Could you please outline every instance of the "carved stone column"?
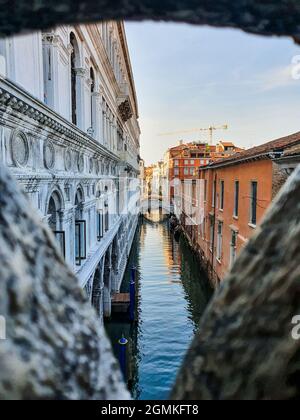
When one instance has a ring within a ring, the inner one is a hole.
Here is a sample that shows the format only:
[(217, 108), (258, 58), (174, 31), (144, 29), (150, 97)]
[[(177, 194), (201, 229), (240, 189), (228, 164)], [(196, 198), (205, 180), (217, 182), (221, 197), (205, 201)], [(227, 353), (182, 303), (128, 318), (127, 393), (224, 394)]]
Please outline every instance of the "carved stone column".
[(99, 92), (95, 92), (92, 94), (92, 98), (93, 104), (92, 109), (93, 115), (91, 116), (92, 122), (92, 127), (94, 131), (93, 137), (98, 141), (100, 142), (101, 136), (101, 122), (102, 116), (100, 113), (100, 106), (101, 96)]
[(84, 68), (76, 68), (76, 95), (77, 125), (81, 130), (85, 131), (85, 81), (87, 74), (86, 69)]
[(59, 76), (58, 65), (59, 60), (58, 51), (59, 43), (60, 41), (59, 36), (53, 33), (44, 33), (42, 37), (43, 51), (44, 73), (44, 92), (45, 102), (48, 106), (57, 111), (59, 110), (59, 103), (58, 80)]

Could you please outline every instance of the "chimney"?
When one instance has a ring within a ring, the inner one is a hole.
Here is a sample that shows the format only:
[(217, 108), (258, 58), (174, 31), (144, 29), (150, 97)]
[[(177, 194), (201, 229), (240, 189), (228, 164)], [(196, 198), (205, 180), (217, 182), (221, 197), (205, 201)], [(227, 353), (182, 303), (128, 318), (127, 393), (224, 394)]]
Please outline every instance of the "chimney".
[(179, 146), (182, 146), (183, 144), (183, 140), (180, 140), (178, 143)]

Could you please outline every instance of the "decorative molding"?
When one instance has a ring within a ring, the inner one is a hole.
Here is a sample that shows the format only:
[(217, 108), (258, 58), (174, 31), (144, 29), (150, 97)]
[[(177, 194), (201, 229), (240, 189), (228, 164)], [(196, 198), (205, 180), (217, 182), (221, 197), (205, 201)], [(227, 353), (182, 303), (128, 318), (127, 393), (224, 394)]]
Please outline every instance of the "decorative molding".
[(84, 155), (80, 153), (78, 153), (78, 157), (77, 164), (78, 170), (81, 174), (84, 170)]
[(87, 72), (86, 68), (77, 68), (75, 69), (76, 75), (76, 76), (81, 77), (86, 77), (88, 72)]
[(43, 33), (42, 36), (42, 42), (53, 45), (54, 44), (58, 45), (61, 41), (60, 36), (54, 33)]
[(100, 169), (100, 164), (98, 159), (96, 159), (95, 162), (95, 169), (96, 175), (99, 175)]
[[(8, 110), (6, 108), (10, 107), (12, 111), (18, 112), (42, 125), (44, 129), (49, 128), (53, 130), (57, 136), (59, 136), (61, 142), (66, 146), (70, 144), (70, 140), (74, 145), (74, 146), (79, 148), (86, 147), (86, 148), (94, 151), (98, 150), (99, 155), (109, 155), (112, 153), (93, 140), (79, 129), (48, 108), (43, 104), (38, 102), (23, 91), (22, 90), (21, 95), (26, 97), (25, 99), (21, 99), (6, 90), (2, 87), (4, 84), (18, 92), (20, 89), (11, 82), (1, 80), (0, 95), (0, 109), (3, 113)], [(32, 106), (30, 102), (37, 102), (36, 107)], [(118, 160), (117, 156), (114, 156), (113, 159)], [(25, 103), (27, 99), (29, 103)]]
[(36, 193), (39, 191), (40, 181), (37, 176), (36, 177), (32, 177), (29, 179), (28, 180), (24, 187), (25, 192), (31, 194)]
[(133, 111), (130, 102), (130, 101), (128, 98), (126, 99), (118, 105), (118, 110), (123, 122), (126, 122), (133, 117)]
[(68, 148), (66, 148), (64, 154), (64, 161), (65, 169), (68, 173), (72, 168), (72, 153), (70, 149)]
[(94, 168), (94, 163), (93, 158), (90, 158), (89, 161), (89, 173), (92, 173)]
[(43, 152), (44, 154), (44, 166), (48, 169), (53, 169), (53, 168), (55, 164), (55, 148), (52, 141), (49, 139), (47, 139), (44, 144)]
[(70, 202), (68, 201), (70, 201), (71, 193), (70, 195), (71, 191), (71, 188), (69, 183), (67, 181), (64, 186), (65, 195), (66, 201)]
[(24, 133), (18, 130), (14, 130), (12, 134), (11, 139), (11, 155), (13, 162), (16, 166), (19, 166), (24, 167), (28, 163), (29, 155), (29, 145), (28, 140), (25, 134), (26, 133)]
[(59, 34), (51, 33), (43, 33), (42, 36), (42, 41), (43, 43), (57, 47), (59, 47), (61, 50), (66, 56), (67, 57), (71, 54), (69, 51), (69, 45), (67, 46), (65, 46), (65, 44), (62, 38)]

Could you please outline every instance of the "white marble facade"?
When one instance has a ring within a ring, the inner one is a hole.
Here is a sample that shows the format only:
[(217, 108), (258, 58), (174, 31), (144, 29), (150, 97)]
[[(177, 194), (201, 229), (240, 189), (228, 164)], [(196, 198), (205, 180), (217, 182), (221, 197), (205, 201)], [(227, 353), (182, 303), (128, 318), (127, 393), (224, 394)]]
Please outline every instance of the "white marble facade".
[(68, 263), (77, 274), (81, 285), (86, 291), (100, 318), (110, 315), (112, 293), (119, 290), (138, 221), (139, 205), (139, 139), (138, 106), (123, 22), (106, 22), (97, 24), (59, 27), (46, 33), (37, 33), (0, 40), (0, 160), (14, 173), (33, 204), (54, 233), (59, 248)]

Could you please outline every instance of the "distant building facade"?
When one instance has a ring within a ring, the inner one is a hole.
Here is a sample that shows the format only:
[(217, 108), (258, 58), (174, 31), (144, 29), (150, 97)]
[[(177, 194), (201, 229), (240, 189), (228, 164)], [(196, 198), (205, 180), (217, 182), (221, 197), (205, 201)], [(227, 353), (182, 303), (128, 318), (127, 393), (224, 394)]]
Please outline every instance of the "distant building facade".
[(139, 141), (138, 106), (123, 22), (105, 22), (97, 24), (58, 27), (54, 30), (0, 40), (1, 71), (0, 84), (0, 159), (16, 177), (35, 208), (54, 233), (60, 252), (74, 271), (101, 319), (105, 316), (110, 316), (112, 294), (119, 290), (137, 225), (139, 200)]
[(200, 168), (204, 167), (216, 160), (224, 157), (228, 157), (242, 150), (230, 142), (220, 142), (216, 145), (209, 145), (205, 143), (185, 143), (181, 140), (178, 145), (169, 149), (166, 153), (164, 159), (164, 169), (165, 177), (168, 181), (169, 185), (169, 199), (171, 203), (174, 198), (176, 188), (178, 187), (183, 190), (183, 183), (186, 181), (198, 180), (199, 176), (199, 172)]
[(206, 167), (201, 168), (199, 173), (201, 193), (201, 201), (200, 205), (203, 210), (202, 224), (190, 223), (193, 218), (183, 212), (181, 219), (182, 226), (192, 245), (198, 252), (212, 282), (216, 285), (223, 280), (238, 255), (245, 246), (259, 225), (266, 211), (287, 179), (294, 169), (300, 162), (300, 133), (293, 135), (241, 152), (225, 159), (218, 160)]

